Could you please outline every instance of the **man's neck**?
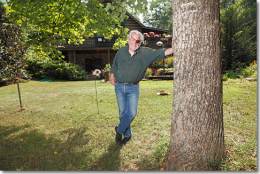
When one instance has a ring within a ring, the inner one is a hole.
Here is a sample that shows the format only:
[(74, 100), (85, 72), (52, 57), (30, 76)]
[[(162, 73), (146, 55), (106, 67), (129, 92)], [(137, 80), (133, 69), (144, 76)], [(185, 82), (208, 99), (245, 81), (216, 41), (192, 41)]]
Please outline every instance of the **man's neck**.
[(132, 56), (136, 53), (135, 52), (134, 50), (129, 50), (131, 49), (128, 50), (131, 56)]

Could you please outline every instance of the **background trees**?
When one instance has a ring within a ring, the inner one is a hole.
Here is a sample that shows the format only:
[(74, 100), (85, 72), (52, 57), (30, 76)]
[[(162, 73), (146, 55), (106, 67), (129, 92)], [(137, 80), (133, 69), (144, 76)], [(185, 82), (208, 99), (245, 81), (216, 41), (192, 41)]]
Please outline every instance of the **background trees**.
[(239, 0), (235, 1), (231, 0), (222, 0), (221, 3), (221, 29), (222, 51), (223, 69), (224, 71), (229, 70), (235, 70), (247, 65), (254, 60), (256, 60), (256, 0)]
[[(58, 0), (49, 1), (47, 0), (35, 1), (27, 0), (23, 1), (17, 0), (7, 0), (4, 4), (6, 13), (6, 17), (11, 24), (15, 25), (19, 29), (21, 37), (18, 38), (23, 42), (25, 50), (25, 56), (28, 65), (38, 59), (40, 62), (34, 65), (41, 64), (43, 59), (48, 59), (51, 65), (55, 63), (62, 64), (67, 68), (66, 72), (80, 72), (76, 76), (82, 79), (82, 73), (72, 66), (63, 64), (65, 63), (61, 60), (63, 56), (57, 49), (58, 45), (71, 44), (80, 44), (88, 37), (92, 37), (96, 35), (103, 36), (108, 39), (114, 37), (118, 38), (115, 46), (119, 47), (124, 44), (123, 40), (126, 38), (127, 30), (122, 25), (122, 21), (127, 18), (126, 14), (127, 8), (133, 12), (137, 12), (146, 8), (146, 1), (129, 0), (125, 1), (121, 0)], [(48, 64), (47, 67), (53, 67)]]
[(172, 33), (172, 11), (171, 0), (151, 0), (147, 11), (145, 11), (144, 16), (144, 23), (148, 25), (162, 29), (170, 30), (169, 31), (169, 33)]
[[(90, 37), (96, 35), (102, 35), (109, 39), (113, 36), (119, 37), (114, 47), (119, 47), (126, 42), (123, 41), (128, 31), (122, 27), (121, 23), (126, 17), (126, 9), (135, 15), (142, 13), (144, 17), (144, 21), (147, 25), (167, 29), (171, 32), (172, 25), (171, 16), (172, 12), (170, 0), (151, 0), (148, 6), (147, 0), (143, 1), (133, 0), (90, 0), (86, 1), (78, 0), (57, 0), (49, 1), (45, 0), (39, 1), (30, 1), (8, 0), (4, 2), (9, 22), (18, 26), (21, 32), (22, 38), (25, 44), (26, 48), (30, 49), (30, 54), (34, 53), (34, 57), (40, 57), (44, 54), (52, 59), (61, 56), (55, 47), (60, 44), (79, 44), (83, 42), (86, 37)], [(244, 67), (254, 60), (256, 60), (256, 1), (252, 0), (221, 0), (221, 35), (222, 51), (223, 71), (239, 71), (241, 67)]]
[(9, 19), (14, 23), (21, 27), (23, 33), (25, 38), (25, 43), (30, 46), (35, 45), (50, 49), (51, 47), (55, 47), (60, 44), (78, 44), (83, 42), (86, 37), (90, 37), (96, 34), (103, 35), (108, 38), (114, 35), (119, 35), (124, 31), (120, 23), (124, 18), (123, 8), (119, 8), (115, 11), (115, 7), (119, 6), (118, 2), (103, 4), (96, 0), (83, 1), (79, 0), (65, 0), (61, 1), (59, 0), (49, 1), (45, 0), (41, 1), (27, 1), (11, 0), (7, 2), (7, 11)]
[[(241, 68), (243, 68), (256, 59), (256, 0), (221, 0), (220, 7), (221, 37), (222, 51), (222, 55), (223, 71), (240, 71)], [(171, 30), (172, 21), (171, 15), (172, 11), (170, 3), (171, 3), (171, 0), (161, 1), (163, 0), (152, 0), (150, 3), (150, 11), (144, 15), (144, 19), (146, 23), (152, 26)]]
[(63, 1), (57, 0), (50, 1), (46, 0), (38, 1), (28, 1), (11, 0), (7, 2), (7, 10), (10, 20), (20, 26), (25, 34), (26, 42), (31, 45), (54, 46), (65, 43), (72, 44), (78, 44), (83, 42), (86, 37), (91, 37), (95, 35), (101, 35), (107, 38), (111, 38), (113, 36), (121, 36), (126, 32), (121, 23), (126, 17), (126, 13), (127, 7), (136, 9), (131, 11), (137, 11), (143, 9), (145, 6), (146, 1), (141, 2), (134, 0), (129, 0), (125, 1), (119, 0), (110, 1), (100, 0), (61, 0)]

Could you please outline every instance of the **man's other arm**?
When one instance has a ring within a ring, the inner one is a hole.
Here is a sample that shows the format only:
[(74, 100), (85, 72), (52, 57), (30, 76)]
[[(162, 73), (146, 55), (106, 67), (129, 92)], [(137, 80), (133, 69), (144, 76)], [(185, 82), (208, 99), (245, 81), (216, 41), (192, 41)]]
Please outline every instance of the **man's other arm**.
[(115, 85), (116, 81), (114, 74), (114, 73), (111, 72), (109, 76), (109, 80), (112, 85)]

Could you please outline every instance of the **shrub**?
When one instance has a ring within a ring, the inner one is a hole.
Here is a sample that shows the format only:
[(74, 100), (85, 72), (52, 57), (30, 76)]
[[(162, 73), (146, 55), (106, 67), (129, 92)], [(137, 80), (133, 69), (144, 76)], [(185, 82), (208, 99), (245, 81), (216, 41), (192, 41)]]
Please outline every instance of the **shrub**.
[(256, 78), (257, 74), (257, 65), (255, 61), (253, 62), (248, 66), (246, 66), (241, 64), (240, 69), (239, 67), (234, 71), (228, 71), (223, 74), (223, 81), (226, 81), (228, 79), (233, 79), (242, 77), (246, 78), (244, 77), (251, 77)]
[(241, 75), (244, 77), (255, 77), (256, 79), (257, 69), (257, 65), (255, 61), (254, 60), (251, 64), (250, 62), (250, 65), (246, 67), (241, 69)]
[(222, 80), (225, 81), (229, 80), (228, 79), (228, 76), (225, 74), (223, 74)]
[(224, 79), (233, 79), (240, 78), (240, 76), (239, 72), (231, 71), (227, 71), (223, 76)]
[(150, 76), (152, 76), (152, 69), (151, 68), (147, 68), (145, 75), (146, 78)]
[(50, 60), (32, 60), (32, 59), (27, 61), (27, 70), (30, 74), (32, 78), (39, 79), (48, 78), (52, 79), (65, 80), (84, 80), (86, 76), (85, 72), (77, 65), (65, 62), (61, 60), (54, 60), (56, 61)]
[(105, 72), (110, 72), (111, 68), (111, 65), (110, 64), (106, 64), (103, 70)]
[(24, 71), (24, 53), (26, 49), (24, 44), (21, 38), (21, 32), (20, 28), (16, 25), (12, 23), (10, 23), (6, 17), (5, 9), (3, 5), (0, 0), (0, 85), (10, 84), (16, 81), (17, 78), (26, 78), (26, 74)]
[(157, 68), (155, 69), (163, 68), (163, 61), (162, 60), (158, 60), (154, 62), (149, 66), (152, 68)]
[(154, 62), (150, 65), (151, 68), (155, 68), (157, 69), (166, 67), (164, 68), (171, 68), (173, 67), (174, 57), (172, 56), (170, 57), (165, 58), (167, 59), (161, 60), (163, 59), (159, 60), (158, 60)]
[(172, 68), (173, 67), (174, 57), (169, 57), (165, 59), (165, 67), (170, 68)]

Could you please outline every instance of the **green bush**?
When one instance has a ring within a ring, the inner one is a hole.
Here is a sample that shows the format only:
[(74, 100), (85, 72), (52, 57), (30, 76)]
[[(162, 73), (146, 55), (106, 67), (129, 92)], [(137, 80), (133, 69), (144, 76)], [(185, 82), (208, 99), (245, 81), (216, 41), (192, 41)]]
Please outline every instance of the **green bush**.
[(252, 77), (256, 78), (257, 72), (257, 65), (255, 61), (253, 62), (248, 66), (244, 68), (241, 69), (241, 75), (244, 77)]
[(225, 81), (229, 80), (228, 79), (228, 76), (225, 74), (223, 74), (222, 80)]
[(165, 67), (169, 68), (173, 68), (174, 59), (173, 55), (172, 57), (169, 57), (165, 59)]
[(155, 69), (164, 68), (173, 68), (174, 57), (172, 56), (170, 57), (168, 57), (163, 60), (161, 59), (154, 62), (149, 66), (152, 68), (157, 68)]
[(232, 71), (228, 71), (223, 75), (223, 79), (233, 79), (240, 78), (240, 76), (239, 72)]
[(152, 69), (151, 68), (147, 68), (145, 75), (146, 78), (150, 76), (152, 76)]
[(111, 65), (110, 64), (106, 64), (103, 70), (105, 72), (110, 72), (111, 70)]
[(246, 66), (241, 64), (240, 67), (237, 68), (236, 71), (228, 71), (223, 74), (223, 81), (225, 81), (229, 79), (234, 79), (244, 77), (244, 78), (249, 77), (251, 77), (256, 78), (257, 76), (257, 65), (255, 61), (248, 65), (250, 66)]
[(84, 80), (86, 76), (85, 72), (77, 65), (76, 65), (62, 61), (63, 60), (54, 60), (56, 61), (50, 60), (32, 60), (32, 59), (27, 61), (27, 70), (31, 76), (33, 78), (38, 79), (42, 79), (46, 78), (62, 80)]

